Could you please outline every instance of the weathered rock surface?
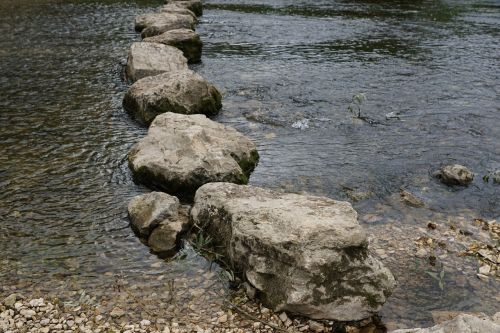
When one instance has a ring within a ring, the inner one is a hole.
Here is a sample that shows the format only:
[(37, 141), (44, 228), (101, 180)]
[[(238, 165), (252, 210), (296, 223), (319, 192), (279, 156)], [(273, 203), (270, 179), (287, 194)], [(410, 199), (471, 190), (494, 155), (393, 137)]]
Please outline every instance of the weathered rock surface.
[(367, 247), (367, 238), (357, 221), (357, 214), (349, 203), (337, 201), (327, 198), (307, 195), (287, 194), (251, 186), (244, 186), (226, 183), (211, 183), (198, 188), (191, 214), (193, 222), (202, 227), (216, 242), (215, 248), (223, 252), (226, 261), (235, 272), (242, 272), (244, 277), (256, 289), (264, 305), (276, 311), (287, 311), (317, 319), (330, 319), (344, 321), (360, 320), (368, 317), (380, 309), (395, 286), (394, 278), (388, 269), (370, 254)]
[(163, 33), (170, 30), (185, 28), (186, 29), (194, 29), (197, 22), (197, 19), (189, 14), (184, 14), (168, 12), (160, 12), (156, 13), (150, 13), (137, 16), (135, 20), (135, 29), (141, 33), (142, 38), (153, 36)]
[(132, 228), (143, 238), (147, 239), (147, 243), (153, 252), (164, 253), (174, 251), (179, 244), (181, 235), (187, 230), (189, 226), (188, 209), (180, 206), (179, 200), (175, 197), (162, 192), (152, 192), (132, 198), (128, 206), (128, 213)]
[(146, 43), (136, 42), (131, 45), (128, 56), (126, 70), (126, 74), (128, 79), (133, 82), (145, 77), (156, 75), (163, 73), (171, 73), (188, 69), (187, 60), (183, 55), (181, 51), (174, 47), (162, 44), (154, 43)]
[(425, 205), (423, 201), (412, 193), (406, 190), (402, 189), (400, 193), (401, 200), (406, 204), (410, 206), (419, 208), (424, 206)]
[(436, 177), (440, 179), (443, 184), (450, 185), (456, 185), (467, 186), (473, 181), (474, 175), (467, 167), (457, 164), (452, 165), (447, 165), (442, 168), (436, 173)]
[(168, 73), (144, 78), (134, 83), (124, 96), (123, 107), (141, 121), (150, 124), (159, 113), (171, 112), (185, 114), (197, 114), (216, 115), (222, 106), (221, 101), (221, 96), (218, 90), (201, 76), (190, 70)]
[(152, 192), (146, 194), (140, 195), (133, 198), (128, 205), (128, 213), (132, 228), (142, 237), (147, 237), (159, 224), (165, 220), (177, 218), (180, 204), (178, 199), (175, 197), (162, 192)]
[(196, 63), (201, 61), (201, 57), (203, 44), (198, 34), (192, 30), (188, 29), (174, 29), (152, 37), (145, 38), (143, 42), (150, 42), (163, 44), (172, 46), (177, 48), (181, 50), (186, 58), (187, 58), (189, 63)]
[(200, 16), (202, 16), (203, 12), (202, 0), (170, 0), (166, 2), (168, 3), (166, 4), (174, 4), (177, 6), (186, 8), (192, 11), (195, 15)]
[(160, 8), (160, 12), (164, 12), (174, 14), (189, 15), (193, 17), (196, 21), (197, 23), (197, 16), (190, 10), (184, 6), (180, 5), (176, 5), (175, 3), (176, 2), (167, 4)]
[(189, 209), (185, 206), (181, 206), (178, 214), (176, 218), (170, 218), (161, 222), (151, 233), (148, 239), (148, 245), (154, 253), (172, 253), (179, 245), (181, 241), (181, 236), (188, 230), (190, 225), (189, 220)]
[(258, 154), (252, 141), (234, 129), (215, 122), (202, 115), (183, 115), (169, 112), (157, 116), (150, 126), (147, 136), (138, 143), (134, 145), (128, 155), (129, 165), (137, 180), (148, 185), (161, 189), (172, 194), (177, 194), (187, 198), (192, 198), (195, 192), (201, 185), (211, 182), (224, 181), (242, 184), (247, 183), (249, 175), (256, 165), (258, 160)]
[(452, 320), (442, 323), (432, 327), (426, 328), (405, 329), (401, 329), (390, 332), (392, 333), (500, 333), (500, 325), (488, 319), (481, 318), (475, 317), (477, 316), (463, 314), (458, 316)]

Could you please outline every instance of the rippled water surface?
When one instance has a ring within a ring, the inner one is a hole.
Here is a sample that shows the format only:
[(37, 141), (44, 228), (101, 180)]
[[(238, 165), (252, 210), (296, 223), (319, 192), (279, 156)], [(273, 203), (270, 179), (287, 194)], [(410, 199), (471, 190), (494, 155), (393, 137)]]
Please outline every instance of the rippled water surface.
[[(353, 192), (366, 193), (365, 199), (354, 203), (361, 217), (376, 213), (384, 217), (374, 228), (364, 217), (362, 221), (375, 235), (396, 226), (401, 230), (415, 226), (415, 219), (463, 215), (493, 219), (500, 217), (500, 186), (482, 181), (482, 176), (500, 168), (500, 115), (499, 104), (500, 5), (495, 1), (426, 1), (290, 1), (205, 0), (205, 13), (198, 28), (204, 42), (203, 63), (192, 67), (224, 91), (224, 106), (217, 120), (234, 126), (255, 140), (262, 158), (250, 181), (255, 185), (311, 192), (349, 201)], [(133, 183), (126, 161), (127, 150), (147, 131), (124, 114), (120, 103), (127, 86), (121, 79), (121, 65), (130, 43), (138, 38), (132, 24), (135, 15), (158, 8), (160, 1), (105, 1), (9, 0), (0, 3), (0, 282), (7, 283), (22, 280), (37, 282), (76, 275), (81, 286), (105, 287), (104, 274), (154, 275), (159, 259), (138, 241), (128, 226), (125, 207), (130, 198), (148, 190)], [(454, 281), (444, 293), (420, 284), (421, 273), (400, 271), (406, 265), (389, 264), (402, 283), (382, 313), (384, 319), (419, 324), (430, 323), (430, 310), (444, 308), (460, 310), (494, 312), (499, 296), (499, 283), (492, 281), (466, 293), (453, 291)], [(449, 189), (431, 178), (432, 171), (447, 163), (467, 164), (477, 175), (472, 185), (465, 189)], [(418, 212), (395, 204), (393, 198), (401, 188), (408, 188), (425, 200), (426, 207)], [(357, 120), (347, 111), (353, 95), (364, 93), (367, 98), (360, 110), (370, 123)]]

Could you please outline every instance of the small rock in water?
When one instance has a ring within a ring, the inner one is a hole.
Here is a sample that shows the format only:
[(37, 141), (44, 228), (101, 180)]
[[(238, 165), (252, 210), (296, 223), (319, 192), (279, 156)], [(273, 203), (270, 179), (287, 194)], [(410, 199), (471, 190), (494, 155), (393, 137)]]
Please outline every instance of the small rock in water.
[(385, 115), (386, 119), (400, 119), (399, 114), (398, 112), (390, 112)]
[(9, 308), (14, 308), (14, 306), (16, 302), (17, 298), (17, 294), (12, 294), (10, 295), (4, 299), (4, 305), (8, 307)]
[(151, 192), (134, 197), (128, 204), (128, 213), (132, 229), (137, 232), (140, 236), (145, 237), (149, 236), (152, 231), (162, 222), (170, 219), (175, 221), (178, 217), (178, 212), (180, 204), (178, 199), (175, 197), (162, 192)]
[(410, 206), (417, 207), (417, 208), (422, 207), (424, 206), (424, 202), (419, 198), (410, 192), (405, 190), (402, 190), (400, 193), (401, 198), (404, 203)]
[(307, 119), (304, 119), (297, 121), (292, 124), (292, 128), (303, 130), (309, 128), (309, 120)]
[(456, 185), (467, 186), (473, 181), (474, 175), (467, 167), (457, 164), (449, 165), (445, 166), (435, 173), (435, 176), (443, 183), (451, 186)]

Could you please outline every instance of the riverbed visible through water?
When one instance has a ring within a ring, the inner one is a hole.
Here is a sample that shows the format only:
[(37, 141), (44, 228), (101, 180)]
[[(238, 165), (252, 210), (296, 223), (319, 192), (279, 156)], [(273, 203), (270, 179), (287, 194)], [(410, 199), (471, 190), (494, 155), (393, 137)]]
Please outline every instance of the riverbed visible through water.
[[(219, 87), (224, 96), (222, 109), (216, 120), (235, 127), (256, 142), (261, 159), (249, 182), (255, 185), (296, 192), (304, 191), (352, 202), (372, 240), (372, 248), (393, 271), (400, 285), (381, 312), (382, 320), (396, 327), (432, 325), (433, 312), (447, 310), (493, 313), (500, 311), (500, 286), (498, 274), (484, 281), (477, 278), (478, 258), (459, 254), (476, 241), (499, 247), (498, 238), (473, 224), (476, 219), (500, 222), (500, 185), (482, 178), (500, 168), (500, 4), (493, 0), (352, 1), (204, 0), (204, 14), (197, 29), (204, 43), (202, 63), (191, 67)], [(157, 9), (161, 1), (2, 0), (0, 10), (0, 286), (16, 285), (27, 293), (34, 288), (56, 292), (59, 284), (71, 280), (73, 290), (107, 291), (117, 276), (130, 282), (194, 277), (211, 265), (194, 255), (186, 262), (165, 262), (149, 252), (129, 228), (126, 209), (129, 199), (149, 190), (134, 183), (127, 165), (126, 152), (147, 132), (124, 112), (120, 103), (128, 85), (121, 80), (121, 67), (131, 42), (139, 38), (132, 28), (135, 15)], [(450, 162), (466, 165), (475, 173), (474, 183), (465, 188), (449, 188), (432, 177), (433, 171)], [(354, 96), (362, 93), (366, 98), (359, 110), (370, 121), (356, 120), (348, 110)], [(423, 199), (424, 208), (408, 207), (398, 197), (403, 188)], [(445, 246), (425, 248), (429, 256), (415, 257), (422, 236), (445, 242)], [(429, 273), (447, 272), (440, 284)], [(437, 230), (427, 228), (429, 221), (437, 225)]]

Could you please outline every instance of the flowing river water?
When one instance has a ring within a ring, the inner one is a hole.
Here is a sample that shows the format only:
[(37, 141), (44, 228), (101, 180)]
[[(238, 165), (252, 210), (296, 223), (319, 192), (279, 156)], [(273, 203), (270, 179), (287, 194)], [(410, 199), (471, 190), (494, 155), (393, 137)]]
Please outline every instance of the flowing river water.
[[(381, 312), (382, 320), (400, 327), (431, 324), (434, 310), (453, 310), (492, 313), (499, 311), (500, 291), (498, 276), (485, 281), (477, 279), (478, 259), (458, 256), (461, 245), (488, 238), (481, 230), (453, 235), (456, 225), (464, 229), (475, 218), (500, 219), (500, 185), (483, 181), (482, 177), (500, 168), (500, 4), (493, 0), (425, 0), (419, 1), (357, 0), (205, 0), (205, 13), (197, 30), (204, 42), (203, 63), (191, 67), (218, 86), (224, 95), (223, 108), (216, 120), (235, 127), (256, 141), (261, 159), (251, 178), (250, 184), (298, 192), (305, 191), (353, 202), (382, 260), (392, 269), (400, 285)], [(27, 293), (35, 287), (54, 291), (59, 282), (72, 280), (73, 288), (106, 292), (114, 276), (125, 276), (131, 281), (156, 280), (159, 275), (173, 278), (197, 276), (208, 265), (201, 257), (191, 256), (188, 263), (163, 262), (138, 240), (129, 227), (125, 207), (131, 198), (149, 189), (133, 183), (126, 159), (127, 151), (147, 132), (124, 112), (120, 104), (128, 85), (121, 80), (121, 67), (131, 42), (139, 38), (133, 29), (134, 16), (157, 9), (161, 1), (71, 0), (2, 0), (0, 9), (0, 286), (16, 285)], [(477, 174), (472, 185), (466, 188), (449, 188), (436, 181), (430, 174), (442, 165), (452, 163), (465, 164)], [(437, 264), (414, 256), (416, 236), (429, 234), (425, 227), (432, 220), (443, 233), (432, 237), (447, 240), (448, 252), (436, 249)], [(372, 123), (354, 119), (348, 110), (353, 95), (363, 93), (367, 97), (360, 110)], [(398, 199), (401, 187), (424, 199), (425, 208), (407, 207)], [(446, 272), (442, 288), (427, 272)]]

